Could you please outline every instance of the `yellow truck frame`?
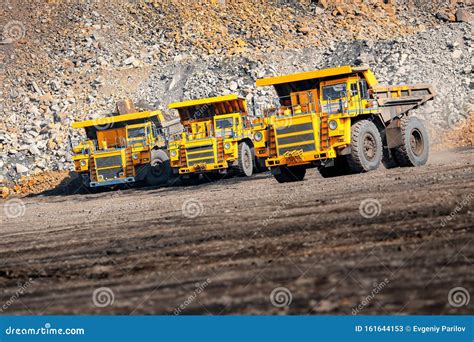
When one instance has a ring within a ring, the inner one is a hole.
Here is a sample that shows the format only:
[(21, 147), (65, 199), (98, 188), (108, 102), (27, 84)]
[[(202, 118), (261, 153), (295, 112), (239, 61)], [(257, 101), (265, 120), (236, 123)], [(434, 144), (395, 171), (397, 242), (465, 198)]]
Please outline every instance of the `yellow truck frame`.
[(178, 110), (181, 125), (182, 123), (184, 131), (169, 143), (169, 150), (171, 165), (175, 173), (181, 175), (184, 182), (195, 183), (198, 179), (200, 174), (205, 174), (211, 181), (231, 171), (243, 176), (251, 176), (255, 170), (262, 171), (266, 169), (264, 161), (268, 156), (268, 149), (266, 145), (268, 131), (265, 118), (250, 117), (246, 100), (234, 94), (216, 97), (205, 98), (182, 102), (171, 103), (168, 108)]
[(303, 180), (308, 167), (317, 167), (323, 177), (330, 177), (352, 173), (366, 172), (376, 169), (382, 163), (388, 168), (399, 166), (416, 166), (425, 164), (428, 157), (429, 145), (427, 132), (421, 121), (409, 114), (411, 110), (434, 98), (435, 94), (431, 86), (426, 84), (418, 85), (380, 86), (371, 70), (367, 67), (343, 66), (339, 67), (256, 80), (257, 86), (273, 86), (278, 96), (278, 106), (270, 110), (271, 118), (268, 133), (269, 158), (265, 161), (275, 178), (282, 183)]
[(145, 181), (150, 185), (163, 185), (167, 183), (170, 177), (171, 173), (167, 151), (167, 139), (163, 128), (164, 118), (161, 111), (144, 111), (72, 123), (72, 128), (85, 130), (87, 139), (73, 148), (73, 159), (75, 170), (81, 177), (85, 185), (92, 188)]

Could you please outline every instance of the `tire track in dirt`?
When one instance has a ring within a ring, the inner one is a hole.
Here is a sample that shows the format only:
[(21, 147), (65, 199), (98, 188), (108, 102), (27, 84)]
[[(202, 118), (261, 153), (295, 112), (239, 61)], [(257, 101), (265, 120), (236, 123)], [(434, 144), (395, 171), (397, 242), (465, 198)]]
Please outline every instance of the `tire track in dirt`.
[[(459, 308), (449, 307), (447, 296), (450, 289), (459, 285), (474, 292), (473, 206), (472, 201), (474, 185), (474, 150), (461, 150), (433, 155), (429, 164), (421, 168), (385, 170), (324, 180), (311, 170), (303, 183), (279, 184), (266, 174), (247, 179), (231, 179), (197, 186), (160, 189), (136, 189), (113, 193), (56, 197), (35, 197), (22, 199), (26, 206), (25, 216), (14, 219), (2, 218), (0, 249), (0, 304), (6, 302), (18, 290), (18, 284), (33, 278), (32, 283), (20, 297), (4, 311), (8, 314), (171, 314), (196, 292), (197, 285), (209, 279), (209, 284), (182, 310), (181, 314), (305, 314), (309, 313), (350, 314), (378, 284), (387, 280), (382, 290), (360, 310), (360, 314), (473, 314), (472, 304)], [(94, 307), (91, 294), (99, 287), (109, 287), (114, 293), (114, 304), (104, 308)], [(289, 306), (279, 308), (272, 305), (269, 296), (276, 287), (287, 287), (293, 299)], [(379, 202), (381, 212), (372, 218), (364, 218), (359, 209), (361, 202), (368, 199)], [(190, 198), (202, 204), (202, 214), (194, 218), (184, 217), (182, 210), (183, 203)], [(455, 211), (453, 219), (446, 218)]]

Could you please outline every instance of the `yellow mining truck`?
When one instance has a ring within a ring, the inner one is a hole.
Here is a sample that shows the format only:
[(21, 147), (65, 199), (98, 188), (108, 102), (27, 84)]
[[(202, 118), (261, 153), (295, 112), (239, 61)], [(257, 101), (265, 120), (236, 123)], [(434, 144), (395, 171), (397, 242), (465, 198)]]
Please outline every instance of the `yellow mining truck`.
[(184, 183), (195, 183), (199, 178), (199, 174), (204, 174), (208, 179), (213, 180), (229, 173), (234, 173), (244, 176), (251, 176), (254, 171), (262, 171), (266, 169), (264, 161), (268, 155), (266, 143), (267, 126), (264, 118), (251, 117), (248, 112), (246, 100), (235, 95), (230, 95), (207, 98), (169, 104), (169, 108), (178, 110), (180, 121), (184, 129), (182, 133), (170, 142), (169, 147), (171, 166), (175, 173), (179, 173)]
[(76, 129), (84, 129), (88, 139), (73, 147), (73, 159), (75, 170), (81, 177), (85, 185), (92, 188), (104, 186), (110, 187), (120, 184), (139, 182), (145, 182), (150, 185), (165, 185), (169, 180), (171, 174), (164, 123), (164, 118), (161, 111), (144, 111), (73, 123), (72, 127)]
[(396, 167), (417, 166), (425, 164), (428, 158), (429, 146), (427, 131), (420, 120), (410, 114), (411, 110), (434, 98), (435, 94), (431, 86), (424, 84), (412, 86), (407, 85), (389, 86), (380, 86), (369, 67), (342, 66), (340, 67), (262, 79), (257, 80), (257, 86), (273, 86), (278, 96), (277, 105), (271, 109), (272, 117), (268, 135), (269, 157), (265, 162), (278, 182), (302, 181), (308, 168), (316, 166), (323, 177), (330, 177), (352, 173), (366, 172), (378, 168), (381, 162), (388, 168)]

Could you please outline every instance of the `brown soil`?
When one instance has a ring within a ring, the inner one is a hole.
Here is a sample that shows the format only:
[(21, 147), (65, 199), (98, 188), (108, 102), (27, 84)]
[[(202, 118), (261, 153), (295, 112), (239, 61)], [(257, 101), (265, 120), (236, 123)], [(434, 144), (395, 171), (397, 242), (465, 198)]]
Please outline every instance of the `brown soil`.
[(63, 181), (69, 177), (69, 171), (49, 171), (33, 176), (23, 176), (12, 186), (10, 190), (10, 194), (37, 194), (58, 187)]
[(474, 147), (474, 112), (470, 112), (466, 118), (456, 125), (450, 130), (446, 132), (441, 141), (438, 147), (446, 149), (446, 148), (461, 147)]
[[(349, 314), (363, 301), (368, 303), (359, 310), (359, 314), (473, 314), (472, 304), (458, 308), (448, 305), (448, 292), (459, 285), (474, 293), (473, 205), (474, 173), (474, 149), (432, 154), (429, 165), (417, 168), (395, 169), (323, 180), (314, 170), (309, 170), (304, 183), (278, 184), (270, 175), (262, 174), (250, 179), (231, 179), (189, 187), (173, 187), (162, 189), (136, 189), (96, 194), (24, 198), (24, 216), (7, 218), (3, 210), (0, 232), (0, 303), (11, 303), (2, 310), (7, 314), (171, 314), (182, 305), (182, 314)], [(114, 304), (101, 308), (93, 305), (93, 291), (106, 286), (114, 293)], [(272, 305), (270, 295), (276, 287), (285, 287), (292, 293), (291, 305), (281, 308)], [(359, 207), (368, 201), (381, 210), (372, 218), (363, 218)], [(365, 301), (375, 288), (381, 289), (374, 297)]]

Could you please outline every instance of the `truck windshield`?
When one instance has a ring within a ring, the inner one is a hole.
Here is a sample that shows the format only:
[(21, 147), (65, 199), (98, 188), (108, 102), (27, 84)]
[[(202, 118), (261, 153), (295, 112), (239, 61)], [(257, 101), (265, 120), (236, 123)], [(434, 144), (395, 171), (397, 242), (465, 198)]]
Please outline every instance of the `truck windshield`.
[(323, 100), (332, 100), (341, 98), (346, 96), (346, 83), (340, 83), (342, 84), (337, 84), (326, 86), (323, 87), (322, 96), (323, 94)]
[(233, 119), (231, 118), (226, 118), (222, 119), (216, 119), (216, 129), (221, 129), (232, 128), (233, 126)]
[(140, 138), (145, 136), (145, 127), (139, 127), (137, 128), (129, 128), (128, 131), (128, 138), (132, 139), (135, 138)]

